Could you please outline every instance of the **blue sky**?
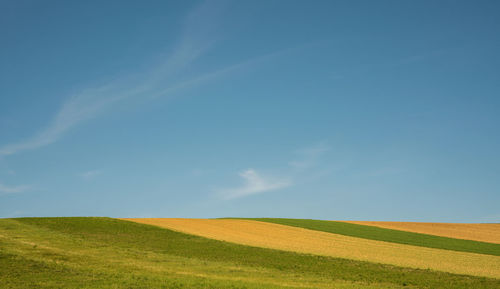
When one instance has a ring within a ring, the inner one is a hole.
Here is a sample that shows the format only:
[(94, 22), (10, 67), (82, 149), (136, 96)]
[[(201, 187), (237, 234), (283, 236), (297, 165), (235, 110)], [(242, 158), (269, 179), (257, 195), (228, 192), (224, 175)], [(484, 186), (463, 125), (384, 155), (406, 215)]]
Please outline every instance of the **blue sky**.
[(0, 217), (41, 216), (180, 217), (284, 217), (353, 220), (384, 220), (460, 222), (500, 222), (500, 19), (500, 2), (494, 1), (263, 1), (0, 1)]

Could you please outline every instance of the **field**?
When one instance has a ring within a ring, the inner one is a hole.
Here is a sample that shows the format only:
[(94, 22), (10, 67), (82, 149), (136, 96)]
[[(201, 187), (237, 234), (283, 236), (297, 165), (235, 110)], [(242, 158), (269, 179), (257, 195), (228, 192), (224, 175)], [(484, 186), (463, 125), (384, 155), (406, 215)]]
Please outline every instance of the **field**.
[(22, 218), (18, 219), (0, 219), (0, 288), (7, 288), (500, 288), (500, 279), (448, 273), (435, 270), (419, 269), (369, 262), (249, 246), (191, 235), (155, 226), (108, 218)]
[(294, 219), (266, 218), (253, 219), (254, 220), (303, 228), (348, 236), (381, 241), (424, 247), (467, 252), (500, 256), (500, 244), (451, 238), (433, 235), (388, 229), (378, 227), (334, 221)]
[(500, 223), (488, 223), (469, 224), (431, 223), (409, 222), (385, 222), (363, 221), (349, 221), (348, 223), (363, 225), (374, 226), (382, 228), (434, 235), (452, 238), (471, 240), (500, 244)]
[(415, 268), (436, 270), (454, 273), (500, 278), (500, 257), (496, 256), (407, 245), (396, 243), (379, 241), (336, 234), (265, 222), (250, 220), (228, 219), (129, 219), (137, 222), (154, 225), (186, 233), (214, 239), (246, 245), (318, 255), (345, 258)]

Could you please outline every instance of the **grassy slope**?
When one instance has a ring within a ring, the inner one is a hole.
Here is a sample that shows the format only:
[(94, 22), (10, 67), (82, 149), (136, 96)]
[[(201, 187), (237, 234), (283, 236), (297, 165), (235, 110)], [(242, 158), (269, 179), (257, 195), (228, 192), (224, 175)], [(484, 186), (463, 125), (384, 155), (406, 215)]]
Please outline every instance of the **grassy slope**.
[(385, 265), (316, 256), (245, 246), (207, 239), (146, 225), (106, 218), (25, 218), (21, 219), (0, 219), (0, 280), (5, 288), (45, 288), (49, 287), (72, 288), (86, 287), (91, 288), (152, 288), (285, 288), (307, 287), (312, 288), (398, 288), (406, 285), (421, 288), (499, 288), (500, 280), (449, 274), (424, 270), (414, 270)]
[(355, 237), (417, 246), (458, 251), (492, 255), (496, 256), (500, 256), (500, 244), (496, 244), (483, 242), (451, 238), (410, 232), (381, 228), (373, 226), (360, 225), (342, 222), (305, 219), (260, 218), (248, 218), (252, 220), (267, 222), (298, 227)]
[(166, 229), (216, 240), (250, 246), (308, 254), (394, 265), (394, 266), (427, 269), (452, 273), (487, 277), (500, 279), (500, 257), (496, 256), (423, 247), (365, 239), (290, 226), (252, 220), (230, 219), (196, 219), (162, 218), (142, 218), (140, 219), (124, 219), (124, 220), (161, 227)]

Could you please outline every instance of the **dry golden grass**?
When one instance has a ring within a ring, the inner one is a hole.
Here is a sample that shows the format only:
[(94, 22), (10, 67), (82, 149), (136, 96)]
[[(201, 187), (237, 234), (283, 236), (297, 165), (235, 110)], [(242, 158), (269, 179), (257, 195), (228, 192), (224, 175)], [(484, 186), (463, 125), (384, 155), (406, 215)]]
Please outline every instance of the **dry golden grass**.
[(454, 273), (500, 278), (500, 256), (494, 256), (421, 247), (378, 241), (364, 239), (276, 224), (247, 220), (219, 219), (163, 219), (147, 218), (145, 219), (123, 219), (131, 221), (158, 226), (194, 235), (246, 245), (320, 255), (382, 263), (415, 268), (430, 269)]
[(461, 239), (480, 241), (500, 244), (500, 224), (476, 224), (454, 223), (433, 223), (411, 222), (387, 222), (365, 221), (345, 221), (349, 223), (374, 226), (383, 228), (414, 232)]

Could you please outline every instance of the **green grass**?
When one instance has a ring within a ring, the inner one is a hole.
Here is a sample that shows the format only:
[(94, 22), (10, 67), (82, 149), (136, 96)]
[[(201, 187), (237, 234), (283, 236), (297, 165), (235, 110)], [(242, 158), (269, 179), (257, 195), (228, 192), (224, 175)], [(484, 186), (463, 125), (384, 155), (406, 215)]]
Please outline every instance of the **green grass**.
[(500, 256), (500, 244), (496, 244), (469, 240), (457, 239), (432, 235), (409, 232), (382, 228), (371, 226), (347, 223), (343, 222), (318, 220), (304, 219), (265, 218), (247, 218), (245, 219), (279, 224), (338, 234), (343, 235), (381, 241), (425, 247), (475, 253)]
[(309, 255), (240, 245), (198, 237), (147, 225), (107, 218), (23, 218), (19, 219), (0, 219), (0, 288), (7, 288), (404, 288), (500, 288), (500, 280), (399, 267), (342, 259)]

